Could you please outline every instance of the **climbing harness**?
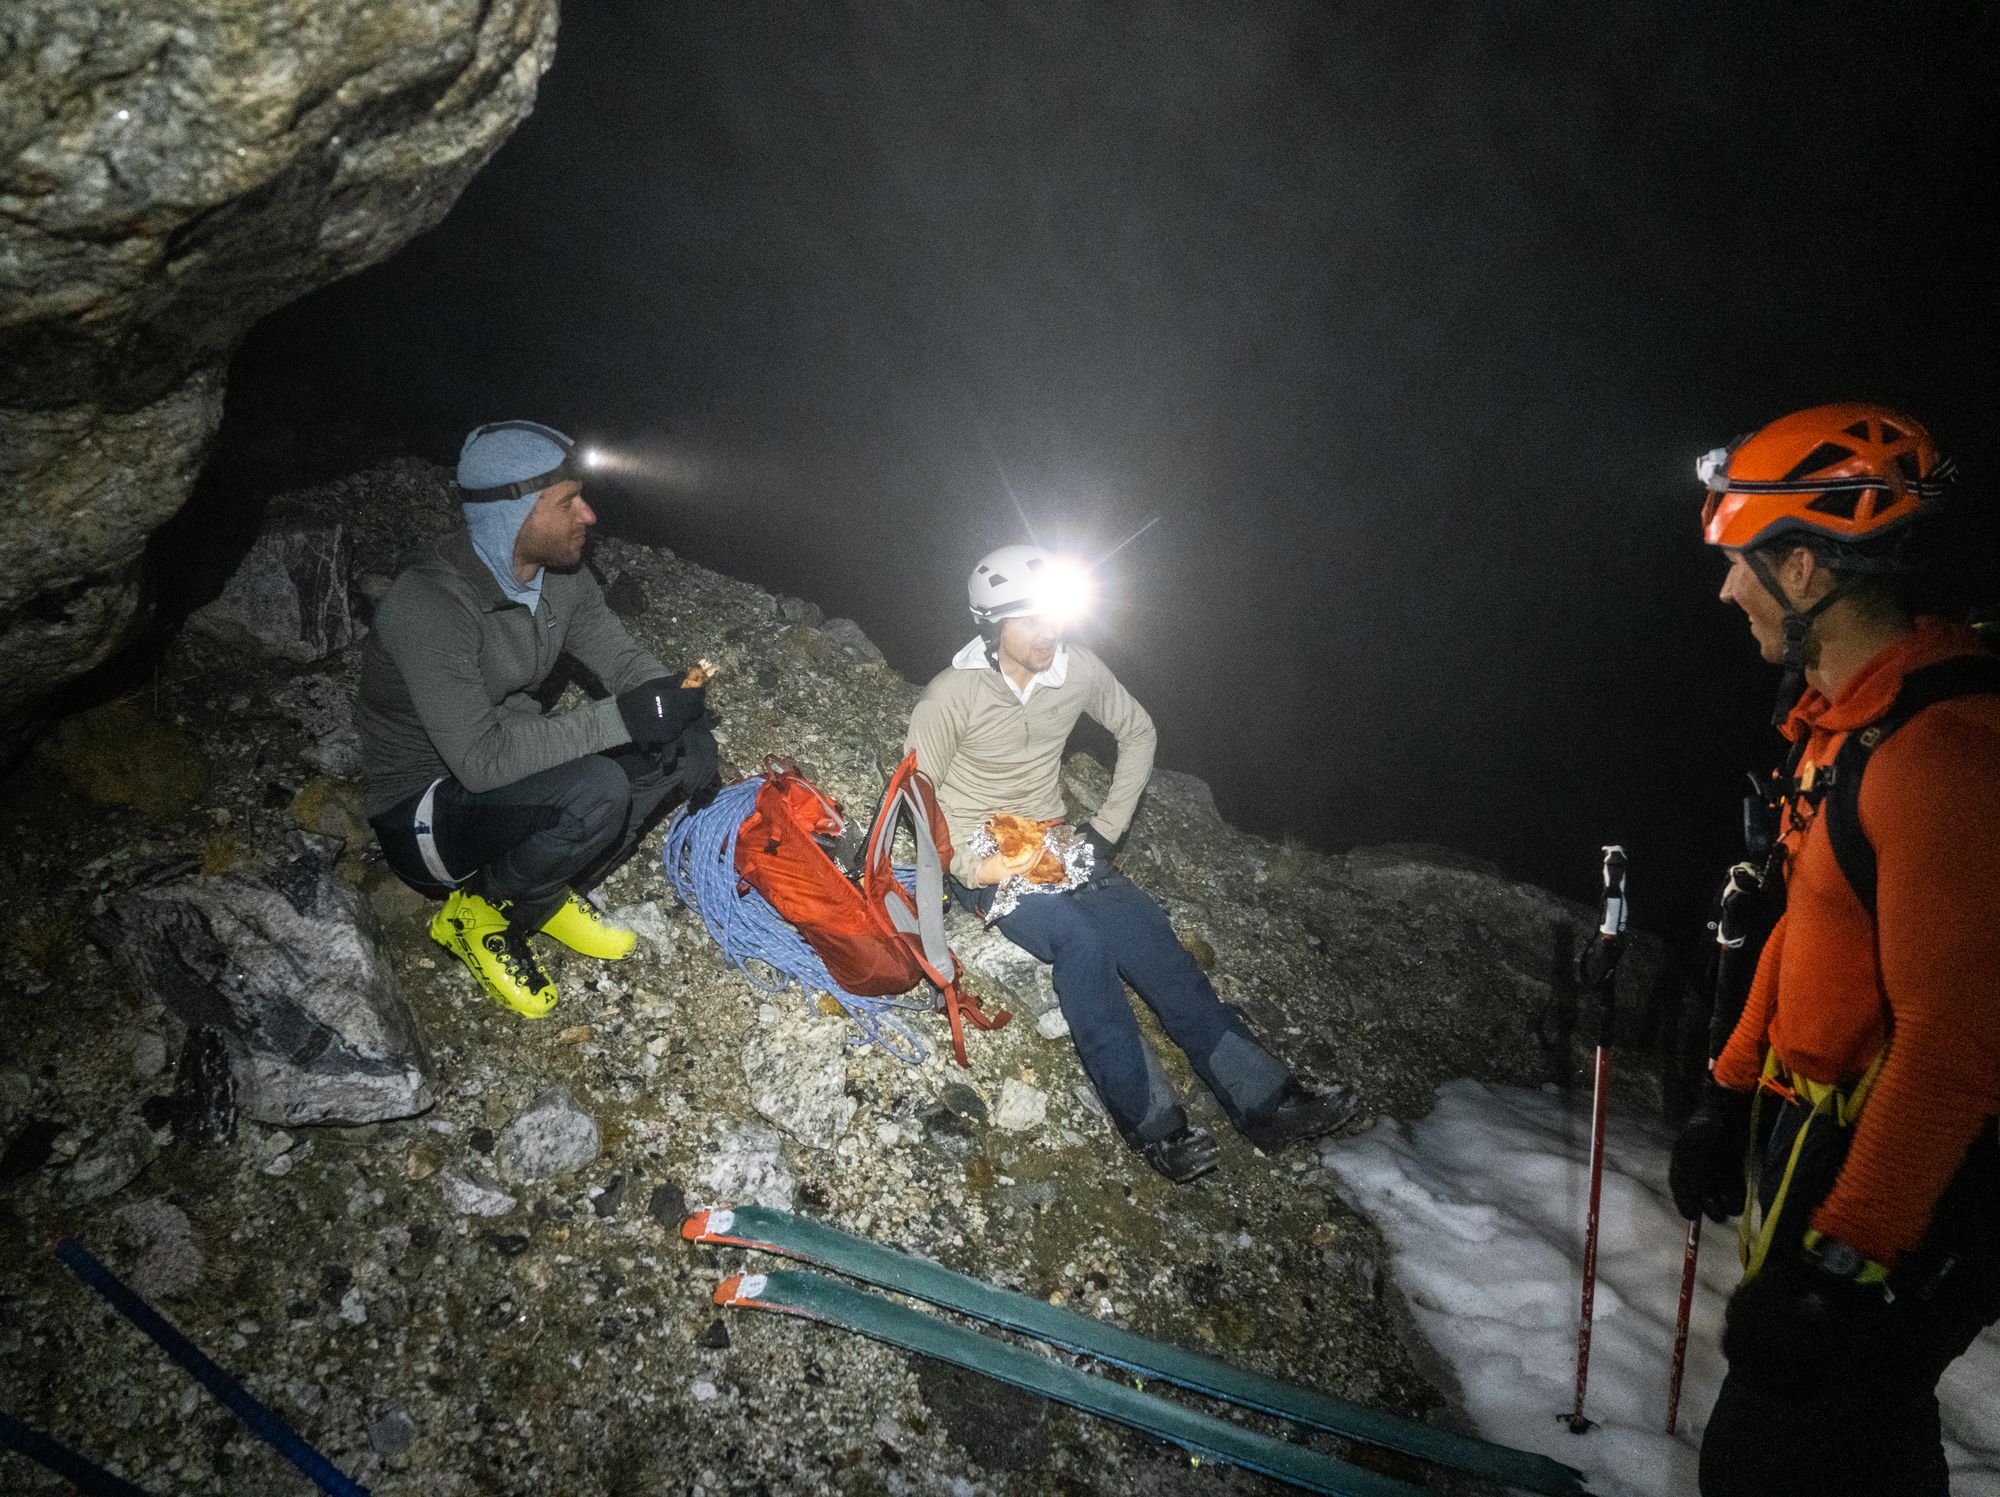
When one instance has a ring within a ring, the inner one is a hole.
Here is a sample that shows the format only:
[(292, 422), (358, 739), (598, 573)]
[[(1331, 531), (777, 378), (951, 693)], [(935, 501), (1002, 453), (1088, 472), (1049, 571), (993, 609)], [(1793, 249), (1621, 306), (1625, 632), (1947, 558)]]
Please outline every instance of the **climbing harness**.
[(816, 992), (831, 996), (859, 1029), (851, 1045), (875, 1044), (907, 1064), (920, 1065), (928, 1058), (927, 1047), (897, 1011), (930, 1012), (932, 999), (858, 995), (839, 985), (797, 928), (786, 921), (765, 896), (738, 876), (735, 855), (740, 830), (754, 809), (764, 779), (755, 776), (724, 788), (701, 810), (677, 812), (666, 829), (663, 857), (666, 876), (680, 902), (697, 914), (727, 960), (761, 991), (777, 995), (796, 983), (809, 997)]
[[(1814, 1124), (1828, 1119), (1843, 1132), (1856, 1123), (1889, 1052), (1886, 1044), (1876, 1055), (1861, 1078), (1847, 1086), (1816, 1082), (1788, 1071), (1773, 1049), (1768, 1051), (1752, 1104), (1745, 1208), (1739, 1220), (1739, 1257), (1744, 1269), (1743, 1282), (1747, 1282), (1760, 1271), (1768, 1255), (1799, 1162)], [(1770, 1206), (1757, 1218), (1761, 1168), (1757, 1155), (1765, 1093), (1776, 1095), (1787, 1104), (1807, 1109), (1794, 1138)]]
[[(74, 1239), (60, 1236), (52, 1245), (53, 1254), (81, 1280), (156, 1344), (172, 1360), (236, 1415), (247, 1427), (331, 1497), (368, 1497), (368, 1490), (346, 1476), (296, 1432), (281, 1416), (250, 1394), (239, 1381), (210, 1358)], [(0, 1443), (74, 1482), (85, 1494), (113, 1497), (145, 1497), (144, 1490), (114, 1476), (37, 1432), (0, 1414)]]

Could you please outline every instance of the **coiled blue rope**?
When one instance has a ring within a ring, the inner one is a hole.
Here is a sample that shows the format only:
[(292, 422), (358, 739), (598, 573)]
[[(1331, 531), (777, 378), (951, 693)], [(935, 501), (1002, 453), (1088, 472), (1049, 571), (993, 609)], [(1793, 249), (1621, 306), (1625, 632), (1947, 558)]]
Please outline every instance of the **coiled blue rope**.
[[(931, 1011), (931, 1000), (857, 995), (840, 988), (805, 938), (754, 888), (740, 887), (733, 854), (741, 826), (751, 813), (763, 778), (753, 777), (724, 788), (700, 811), (678, 810), (667, 825), (662, 853), (665, 875), (682, 903), (698, 914), (727, 959), (758, 989), (776, 995), (796, 981), (809, 1002), (816, 991), (832, 996), (860, 1030), (852, 1045), (875, 1044), (907, 1064), (922, 1065), (929, 1051), (896, 1010)], [(906, 886), (913, 886), (915, 871), (898, 866), (894, 872)], [(747, 965), (753, 958), (777, 978), (774, 982)]]
[(245, 1425), (332, 1497), (368, 1497), (367, 1489), (347, 1477), (292, 1429), (277, 1413), (251, 1395), (232, 1375), (212, 1360), (74, 1239), (62, 1236), (53, 1245), (54, 1254), (82, 1280), (159, 1346), (165, 1353), (236, 1414)]

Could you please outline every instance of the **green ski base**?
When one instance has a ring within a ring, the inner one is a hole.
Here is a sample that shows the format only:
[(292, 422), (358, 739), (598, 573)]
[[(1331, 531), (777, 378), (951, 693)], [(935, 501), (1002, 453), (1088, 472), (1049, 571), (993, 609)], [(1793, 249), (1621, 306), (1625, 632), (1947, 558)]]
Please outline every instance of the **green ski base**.
[(1589, 1497), (1582, 1473), (1549, 1457), (1437, 1427), (1246, 1370), (1117, 1328), (1025, 1295), (988, 1284), (911, 1255), (772, 1207), (706, 1209), (685, 1221), (681, 1234), (689, 1241), (754, 1248), (802, 1260), (1138, 1373), (1368, 1444), (1377, 1445), (1549, 1497)]
[(1423, 1497), (1420, 1488), (1181, 1406), (1126, 1385), (1080, 1371), (1046, 1357), (822, 1275), (782, 1270), (735, 1276), (718, 1287), (714, 1297), (718, 1305), (775, 1310), (838, 1325), (1166, 1439), (1194, 1453), (1244, 1467), (1329, 1497)]

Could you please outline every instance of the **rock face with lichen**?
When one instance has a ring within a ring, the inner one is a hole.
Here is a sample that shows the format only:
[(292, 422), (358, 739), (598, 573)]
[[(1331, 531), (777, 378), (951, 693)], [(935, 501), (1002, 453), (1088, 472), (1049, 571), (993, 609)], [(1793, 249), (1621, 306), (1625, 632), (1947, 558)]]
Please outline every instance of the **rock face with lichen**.
[(555, 42), (556, 0), (172, 0), (136, 7), (99, 0), (15, 0), (0, 11), (0, 718), (15, 724), (49, 688), (103, 660), (128, 634), (141, 610), (145, 540), (184, 503), (221, 414), (224, 369), (235, 343), (256, 319), (313, 289), (378, 261), (437, 221), (531, 107)]
[[(745, 1250), (689, 1247), (677, 1233), (689, 1206), (754, 1202), (788, 1208), (1112, 1323), (1400, 1412), (1450, 1420), (1452, 1395), (1409, 1349), (1382, 1242), (1311, 1148), (1265, 1157), (1234, 1133), (1170, 1044), (1161, 1057), (1222, 1152), (1215, 1175), (1174, 1188), (1125, 1148), (1095, 1102), (1040, 967), (970, 921), (952, 926), (970, 985), (1017, 1021), (969, 1039), (970, 1069), (954, 1065), (941, 1016), (906, 1014), (930, 1054), (908, 1065), (796, 989), (771, 994), (729, 963), (665, 885), (657, 830), (601, 890), (612, 908), (643, 913), (649, 937), (627, 961), (594, 963), (537, 938), (563, 993), (554, 1017), (535, 1024), (492, 1004), (426, 932), (434, 908), (388, 874), (352, 807), (353, 769), (330, 763), (360, 654), (352, 642), (310, 661), (276, 637), (265, 654), (196, 627), (176, 641), (156, 687), (45, 741), (0, 787), (0, 946), (21, 990), (0, 1055), (0, 1243), (70, 1231), (173, 1297), (172, 1313), (198, 1343), (217, 1348), (323, 1451), (381, 1497), (561, 1492), (1106, 1494), (1264, 1491), (1257, 1478), (1204, 1466), (1126, 1432), (821, 1325), (713, 1306), (717, 1282), (773, 1263)], [(1155, 771), (1124, 855), (1228, 1001), (1309, 1079), (1353, 1085), (1369, 1113), (1417, 1116), (1452, 1077), (1568, 1086), (1578, 1128), (1588, 1127), (1590, 1024), (1569, 972), (1591, 912), (1439, 848), (1324, 853), (1261, 841), (1225, 824), (1200, 780)], [(919, 690), (807, 607), (661, 551), (610, 541), (590, 559), (636, 635), (666, 661), (715, 660), (709, 698), (729, 766), (787, 752), (850, 808), (874, 805)], [(238, 1075), (236, 1128), (188, 1124), (250, 1037), (268, 1053), (356, 1061), (286, 1010), (297, 986), (267, 949), (298, 915), (273, 884), (301, 837), (362, 902), (427, 1056), (427, 1091), (363, 1126), (317, 1126), (254, 1106), (254, 1073)], [(47, 1253), (0, 1254), (0, 1405), (154, 1487), (208, 1493), (276, 1489), (284, 1474), (238, 1446), (192, 1436), (172, 1367), (134, 1356)], [(439, 469), (407, 461), (298, 495), (297, 507), (344, 525), (356, 630), (403, 548), (457, 523)], [(1655, 944), (1640, 939), (1621, 974), (1620, 1111), (1653, 1102), (1636, 1043), (1666, 984)], [(1108, 770), (1073, 754), (1062, 787), (1075, 813), (1105, 794)], [(170, 745), (176, 773), (156, 784), (135, 766)], [(225, 943), (266, 958), (258, 970), (216, 958)], [(113, 733), (148, 753), (100, 751)]]

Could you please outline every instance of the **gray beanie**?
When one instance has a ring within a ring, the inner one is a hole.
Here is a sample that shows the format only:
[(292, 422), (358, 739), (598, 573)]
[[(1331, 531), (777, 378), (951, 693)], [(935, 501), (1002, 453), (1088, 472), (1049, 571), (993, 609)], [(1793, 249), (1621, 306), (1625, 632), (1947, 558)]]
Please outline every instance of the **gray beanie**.
[[(562, 466), (574, 447), (572, 439), (553, 428), (530, 422), (506, 422), (479, 427), (469, 434), (461, 449), (456, 480), (463, 491), (505, 486), (537, 478)], [(534, 610), (539, 602), (541, 573), (523, 585), (513, 571), (513, 553), (519, 531), (537, 501), (540, 490), (515, 497), (465, 502), (462, 506), (472, 544), (508, 597)]]

